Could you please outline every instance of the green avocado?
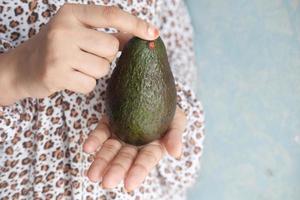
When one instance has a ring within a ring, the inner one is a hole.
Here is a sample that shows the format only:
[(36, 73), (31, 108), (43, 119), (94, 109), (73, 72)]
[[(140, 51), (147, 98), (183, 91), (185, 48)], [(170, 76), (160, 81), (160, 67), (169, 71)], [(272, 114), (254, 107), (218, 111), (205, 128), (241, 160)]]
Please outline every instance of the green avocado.
[(168, 60), (165, 45), (160, 37), (153, 41), (148, 41), (135, 37), (126, 44), (114, 70), (111, 77), (108, 82), (106, 94), (106, 109), (109, 120), (109, 124), (112, 132), (125, 142), (136, 146), (143, 145), (160, 138), (165, 134), (174, 116), (176, 108), (176, 91), (174, 79)]

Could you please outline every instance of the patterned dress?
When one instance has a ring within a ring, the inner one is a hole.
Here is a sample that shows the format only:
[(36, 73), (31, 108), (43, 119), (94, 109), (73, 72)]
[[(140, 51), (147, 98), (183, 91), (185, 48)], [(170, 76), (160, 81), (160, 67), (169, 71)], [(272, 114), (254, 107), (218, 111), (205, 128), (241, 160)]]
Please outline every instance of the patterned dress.
[[(66, 2), (86, 4), (115, 5), (141, 18), (153, 23), (160, 28), (162, 37), (165, 42), (168, 52), (169, 61), (176, 79), (178, 104), (187, 115), (188, 124), (183, 137), (183, 154), (180, 160), (166, 155), (147, 177), (142, 186), (128, 194), (124, 189), (122, 182), (115, 189), (105, 190), (100, 187), (101, 182), (93, 183), (84, 175), (93, 160), (93, 156), (82, 152), (82, 145), (85, 140), (104, 114), (104, 100), (106, 84), (109, 75), (100, 79), (94, 91), (87, 95), (83, 95), (68, 91), (58, 92), (47, 98), (40, 99), (28, 98), (21, 100), (10, 106), (0, 107), (0, 199), (153, 199), (157, 200), (184, 199), (187, 188), (194, 183), (199, 165), (199, 159), (202, 153), (204, 135), (203, 116), (202, 106), (188, 86), (193, 83), (195, 72), (192, 31), (190, 20), (184, 3), (180, 0), (80, 0), (75, 1), (55, 0), (0, 0), (0, 53), (6, 52), (24, 42), (37, 33), (42, 26), (47, 23), (60, 7)], [(111, 69), (115, 66), (113, 62)]]

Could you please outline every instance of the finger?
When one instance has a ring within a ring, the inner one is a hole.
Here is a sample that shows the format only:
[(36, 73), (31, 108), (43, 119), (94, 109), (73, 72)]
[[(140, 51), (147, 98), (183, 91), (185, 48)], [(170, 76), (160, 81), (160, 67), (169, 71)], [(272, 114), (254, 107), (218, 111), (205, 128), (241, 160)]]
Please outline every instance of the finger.
[(119, 184), (125, 177), (126, 174), (133, 162), (137, 153), (137, 151), (136, 147), (135, 147), (127, 145), (122, 148), (121, 149), (118, 154), (111, 163), (109, 169), (105, 174), (103, 177), (102, 187), (106, 188), (112, 188)]
[(167, 133), (162, 140), (165, 147), (169, 154), (174, 157), (178, 158), (181, 156), (182, 148), (182, 135), (186, 127), (186, 117), (183, 111), (182, 111), (178, 108), (177, 107), (176, 112), (174, 118), (170, 125), (169, 129), (167, 132)]
[(108, 74), (110, 67), (109, 61), (108, 61), (105, 59), (86, 52), (81, 51), (73, 60), (74, 62), (73, 70), (74, 69), (83, 73), (89, 76), (95, 78), (93, 79), (98, 79)]
[(117, 7), (111, 6), (82, 5), (76, 4), (70, 4), (72, 10), (75, 17), (82, 23), (89, 26), (100, 28), (110, 27), (115, 28), (123, 32), (131, 33), (134, 35), (147, 40), (153, 40), (158, 37), (159, 33), (158, 29), (151, 25), (145, 21), (138, 18), (122, 10)]
[(96, 84), (96, 79), (81, 72), (74, 70), (69, 74), (67, 85), (63, 86), (64, 89), (67, 89), (76, 92), (86, 94), (90, 92), (95, 88)]
[[(79, 48), (103, 58), (114, 58), (118, 52), (119, 48), (119, 41), (117, 38), (110, 34), (99, 31), (92, 29), (83, 28), (78, 35), (77, 46), (78, 44)], [(108, 60), (111, 61), (113, 60)]]
[(107, 166), (116, 155), (121, 147), (121, 143), (117, 140), (113, 139), (110, 139), (105, 142), (104, 142), (102, 147), (96, 154), (95, 158), (88, 171), (87, 174), (90, 180), (96, 182), (100, 180), (104, 172), (104, 171)]
[(119, 49), (120, 51), (123, 50), (124, 46), (133, 36), (132, 34), (128, 33), (122, 33), (118, 32), (120, 33), (115, 33), (111, 34), (114, 35), (119, 41)]
[(143, 181), (148, 174), (155, 165), (159, 162), (162, 157), (164, 150), (162, 145), (158, 143), (150, 143), (140, 150), (132, 167), (131, 167), (125, 180), (125, 187), (127, 191), (131, 191), (137, 187), (142, 184)]
[(83, 145), (83, 150), (87, 153), (92, 153), (96, 151), (111, 135), (110, 131), (109, 130), (106, 117), (102, 117), (102, 118), (97, 126), (95, 130), (92, 131)]

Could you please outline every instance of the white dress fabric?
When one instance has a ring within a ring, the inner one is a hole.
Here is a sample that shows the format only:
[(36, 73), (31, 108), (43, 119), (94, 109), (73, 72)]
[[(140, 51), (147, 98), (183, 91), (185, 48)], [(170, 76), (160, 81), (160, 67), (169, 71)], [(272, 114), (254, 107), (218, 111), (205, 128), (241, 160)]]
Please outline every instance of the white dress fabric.
[[(93, 160), (93, 155), (88, 155), (82, 151), (82, 144), (100, 120), (104, 113), (104, 99), (107, 79), (110, 75), (100, 79), (94, 91), (87, 95), (83, 95), (68, 91), (58, 92), (47, 98), (41, 99), (28, 98), (21, 100), (10, 106), (0, 107), (0, 199), (137, 199), (157, 199), (161, 200), (180, 199), (185, 199), (186, 189), (194, 183), (200, 165), (199, 160), (202, 154), (204, 134), (203, 115), (202, 106), (188, 86), (193, 83), (195, 72), (192, 26), (185, 5), (181, 0), (91, 0), (74, 1), (56, 0), (0, 0), (0, 53), (4, 53), (17, 46), (39, 32), (40, 27), (47, 23), (62, 5), (67, 2), (72, 3), (107, 5), (115, 5), (141, 18), (153, 23), (159, 27), (168, 52), (169, 61), (173, 72), (176, 78), (178, 106), (182, 108), (187, 116), (188, 124), (183, 137), (183, 154), (180, 160), (166, 155), (152, 171), (140, 187), (129, 193), (125, 191), (122, 183), (113, 189), (107, 190), (100, 187), (101, 183), (93, 183), (84, 175)], [(113, 63), (111, 67), (113, 69), (116, 63)]]

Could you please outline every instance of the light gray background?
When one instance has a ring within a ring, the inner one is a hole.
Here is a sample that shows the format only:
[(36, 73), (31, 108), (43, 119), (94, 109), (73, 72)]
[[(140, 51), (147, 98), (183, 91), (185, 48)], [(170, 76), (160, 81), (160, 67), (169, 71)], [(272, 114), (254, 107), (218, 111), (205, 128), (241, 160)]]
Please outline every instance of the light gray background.
[(225, 0), (187, 0), (195, 29), (198, 69), (198, 95), (202, 101), (206, 112), (206, 139), (201, 172), (197, 183), (194, 188), (189, 191), (189, 200), (300, 200), (300, 194), (300, 0)]

